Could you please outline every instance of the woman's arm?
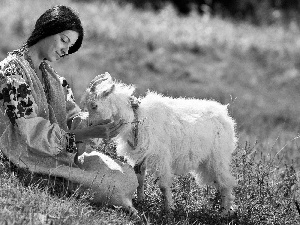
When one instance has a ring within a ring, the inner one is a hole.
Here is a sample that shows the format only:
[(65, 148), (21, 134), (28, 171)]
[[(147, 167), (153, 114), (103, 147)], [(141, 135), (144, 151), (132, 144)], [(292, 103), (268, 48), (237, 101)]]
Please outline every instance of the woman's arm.
[(6, 64), (4, 68), (1, 68), (2, 72), (0, 75), (0, 100), (1, 106), (14, 128), (19, 133), (19, 137), (32, 149), (38, 152), (50, 155), (56, 155), (63, 151), (69, 150), (70, 151), (74, 151), (75, 142), (74, 137), (71, 133), (66, 132), (55, 123), (51, 124), (50, 121), (42, 117), (38, 117), (36, 111), (38, 107), (32, 95), (30, 87), (26, 82), (24, 78), (24, 72), (20, 66), (15, 62), (11, 61)]

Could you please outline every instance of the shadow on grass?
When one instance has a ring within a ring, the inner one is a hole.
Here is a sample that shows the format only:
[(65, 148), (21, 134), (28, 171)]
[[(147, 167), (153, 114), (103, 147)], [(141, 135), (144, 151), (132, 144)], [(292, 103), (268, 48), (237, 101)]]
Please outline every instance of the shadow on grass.
[[(183, 205), (179, 206), (177, 205), (176, 209), (174, 210), (172, 214), (168, 214), (164, 211), (162, 207), (156, 211), (150, 210), (153, 207), (145, 201), (143, 203), (135, 204), (136, 208), (140, 213), (145, 224), (208, 224), (206, 225), (212, 224), (216, 225), (221, 224), (255, 224), (253, 223), (247, 223), (245, 218), (239, 218), (236, 214), (228, 216), (223, 217), (219, 214), (217, 210), (214, 212), (204, 208), (197, 209), (188, 211)], [(158, 203), (159, 206), (162, 206), (162, 204)], [(240, 222), (243, 221), (243, 223)]]
[(173, 184), (172, 193), (175, 205), (175, 209), (171, 214), (165, 213), (164, 208), (163, 197), (157, 185), (150, 184), (152, 178), (146, 177), (145, 198), (142, 202), (137, 202), (135, 197), (133, 204), (139, 212), (144, 224), (203, 224), (211, 225), (210, 224), (218, 225), (225, 224), (247, 224), (251, 225), (256, 223), (249, 222), (246, 215), (241, 215), (238, 210), (237, 212), (227, 216), (222, 217), (220, 213), (220, 197), (214, 188), (206, 187), (198, 187), (193, 178), (189, 176), (185, 176), (181, 177), (176, 177)]

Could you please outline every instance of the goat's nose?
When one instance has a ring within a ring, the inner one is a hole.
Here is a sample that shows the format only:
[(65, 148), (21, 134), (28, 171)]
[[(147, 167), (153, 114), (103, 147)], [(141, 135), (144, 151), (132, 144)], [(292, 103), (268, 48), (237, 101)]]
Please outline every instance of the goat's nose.
[(90, 108), (94, 110), (97, 109), (98, 106), (97, 105), (95, 102), (92, 102), (90, 106), (92, 107)]

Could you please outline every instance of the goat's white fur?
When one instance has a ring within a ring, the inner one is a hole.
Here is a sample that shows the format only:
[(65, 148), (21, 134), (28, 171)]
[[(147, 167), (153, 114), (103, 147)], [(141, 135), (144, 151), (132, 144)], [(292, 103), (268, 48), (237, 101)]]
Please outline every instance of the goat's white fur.
[(198, 184), (208, 184), (213, 185), (219, 190), (222, 197), (222, 207), (227, 212), (231, 208), (234, 198), (232, 194), (232, 190), (236, 182), (230, 171), (231, 156), (236, 146), (235, 123), (228, 113), (227, 106), (212, 100), (203, 100), (192, 98), (170, 98), (149, 90), (145, 97), (139, 99), (140, 103), (137, 111), (138, 117), (138, 140), (135, 150), (127, 142), (133, 143), (133, 134), (132, 130), (134, 119), (134, 113), (130, 103), (130, 99), (135, 89), (134, 85), (129, 85), (113, 80), (107, 72), (98, 77), (105, 77), (104, 81), (95, 86), (92, 93), (90, 88), (86, 90), (82, 100), (84, 106), (89, 112), (90, 123), (95, 123), (101, 119), (109, 119), (116, 115), (125, 120), (125, 126), (117, 137), (117, 153), (127, 158), (131, 165), (139, 164), (145, 159), (141, 172), (138, 176), (139, 186), (137, 192), (138, 200), (142, 200), (144, 196), (144, 183), (145, 169), (159, 178), (159, 185), (164, 195), (166, 211), (174, 207), (170, 189), (173, 174), (178, 175), (193, 174)]

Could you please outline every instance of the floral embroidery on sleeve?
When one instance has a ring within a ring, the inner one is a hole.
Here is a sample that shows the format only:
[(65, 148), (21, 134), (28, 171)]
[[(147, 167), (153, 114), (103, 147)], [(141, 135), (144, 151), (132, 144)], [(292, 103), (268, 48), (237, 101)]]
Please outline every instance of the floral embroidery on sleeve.
[(10, 64), (4, 71), (1, 75), (0, 81), (1, 79), (0, 88), (0, 101), (3, 101), (3, 105), (6, 113), (12, 124), (15, 125), (17, 119), (23, 117), (28, 118), (33, 112), (33, 98), (31, 94), (31, 90), (29, 86), (22, 77), (22, 73), (21, 69), (14, 64)]

